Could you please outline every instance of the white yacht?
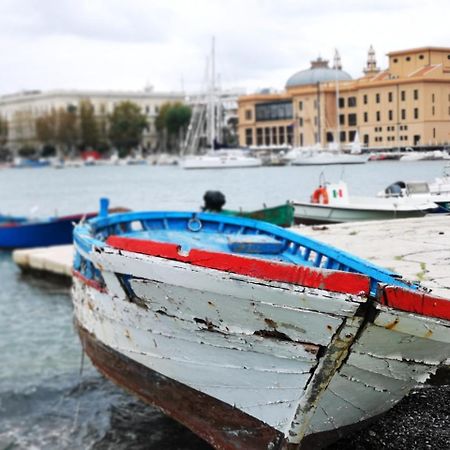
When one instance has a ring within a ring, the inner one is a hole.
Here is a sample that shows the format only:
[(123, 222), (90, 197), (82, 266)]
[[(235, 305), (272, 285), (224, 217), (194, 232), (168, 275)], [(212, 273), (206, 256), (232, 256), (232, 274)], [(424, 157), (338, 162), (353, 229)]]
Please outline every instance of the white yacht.
[(263, 164), (261, 159), (249, 155), (247, 151), (242, 149), (221, 149), (219, 150), (213, 150), (203, 155), (191, 155), (183, 158), (180, 163), (181, 167), (185, 169), (215, 169), (260, 167)]

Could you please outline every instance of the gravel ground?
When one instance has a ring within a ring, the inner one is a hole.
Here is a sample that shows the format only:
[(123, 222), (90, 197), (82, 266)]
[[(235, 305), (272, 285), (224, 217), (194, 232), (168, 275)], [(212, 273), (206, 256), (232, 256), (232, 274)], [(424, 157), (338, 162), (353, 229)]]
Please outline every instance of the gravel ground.
[[(379, 419), (360, 431), (348, 436), (329, 446), (327, 450), (377, 450), (384, 449), (407, 450), (450, 450), (450, 445), (450, 369), (443, 371), (428, 384), (414, 390), (390, 411)], [(157, 410), (129, 396), (128, 401), (111, 410), (110, 430), (90, 447), (94, 450), (213, 450), (210, 446), (185, 428)]]
[(412, 450), (421, 449), (446, 450), (450, 449), (450, 368), (443, 370), (426, 385), (413, 391), (385, 415), (364, 429), (345, 438), (328, 447), (328, 450), (375, 450), (383, 449)]

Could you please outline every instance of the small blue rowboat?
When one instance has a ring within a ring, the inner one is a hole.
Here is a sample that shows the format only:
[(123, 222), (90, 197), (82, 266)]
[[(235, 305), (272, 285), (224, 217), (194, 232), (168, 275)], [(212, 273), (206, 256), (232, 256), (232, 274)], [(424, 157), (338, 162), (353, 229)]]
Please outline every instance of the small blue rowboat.
[[(22, 217), (5, 215), (0, 215), (0, 249), (29, 248), (68, 244), (72, 243), (73, 237), (72, 238), (74, 224), (78, 223), (84, 218), (88, 219), (97, 216), (97, 211), (88, 213), (39, 219), (31, 219), (26, 217)], [(110, 211), (124, 211), (123, 207)]]
[(102, 215), (76, 227), (74, 233), (75, 251), (72, 294), (76, 326), (84, 349), (96, 367), (110, 379), (184, 424), (216, 448), (230, 450), (290, 449), (317, 448), (388, 410), (431, 374), (450, 357), (450, 301), (432, 296), (390, 271), (315, 240), (265, 222), (217, 214), (178, 212), (133, 212), (128, 214)]

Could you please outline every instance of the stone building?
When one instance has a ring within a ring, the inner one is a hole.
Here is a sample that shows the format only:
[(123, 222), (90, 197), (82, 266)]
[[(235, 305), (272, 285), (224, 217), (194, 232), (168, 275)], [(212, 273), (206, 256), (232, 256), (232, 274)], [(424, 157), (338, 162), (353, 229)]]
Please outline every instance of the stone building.
[(309, 146), (317, 144), (321, 146), (351, 144), (358, 133), (359, 140), (368, 147), (390, 148), (397, 147), (431, 147), (448, 145), (450, 141), (450, 48), (425, 47), (388, 53), (389, 67), (381, 71), (377, 66), (374, 49), (370, 47), (363, 77), (354, 80), (342, 68), (339, 56), (336, 51), (333, 67), (329, 67), (328, 62), (320, 58), (312, 62), (310, 69), (298, 71), (288, 79), (284, 92), (272, 94), (256, 94), (239, 97), (239, 140), (241, 145), (254, 146), (274, 146), (278, 145)]
[(157, 143), (157, 136), (154, 122), (158, 114), (160, 106), (167, 102), (184, 102), (185, 97), (184, 93), (176, 92), (155, 92), (150, 87), (142, 91), (101, 91), (79, 90), (25, 91), (0, 97), (0, 117), (8, 121), (8, 140), (7, 145), (11, 150), (15, 151), (24, 145), (32, 145), (36, 146), (40, 144), (37, 140), (35, 126), (36, 118), (52, 110), (78, 108), (81, 101), (89, 100), (98, 119), (112, 113), (115, 106), (123, 101), (130, 101), (138, 105), (143, 113), (147, 116), (149, 125), (143, 134), (142, 145), (148, 148), (154, 148)]

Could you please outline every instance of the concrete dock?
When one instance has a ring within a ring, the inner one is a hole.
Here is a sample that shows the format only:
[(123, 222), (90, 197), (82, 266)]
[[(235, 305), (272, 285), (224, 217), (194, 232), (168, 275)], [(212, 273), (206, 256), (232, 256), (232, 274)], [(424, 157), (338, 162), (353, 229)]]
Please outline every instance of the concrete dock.
[[(362, 222), (311, 227), (301, 226), (292, 228), (292, 230), (323, 241), (399, 273), (406, 279), (413, 281), (419, 281), (435, 294), (450, 299), (450, 215), (444, 216), (431, 215), (424, 218)], [(74, 248), (70, 245), (33, 249), (17, 250), (13, 252), (14, 261), (25, 271), (32, 271), (52, 273), (64, 277), (71, 277), (71, 268)]]
[(14, 262), (25, 272), (31, 272), (56, 276), (69, 279), (72, 277), (73, 245), (60, 245), (62, 246), (43, 247), (39, 248), (15, 250), (12, 255)]

